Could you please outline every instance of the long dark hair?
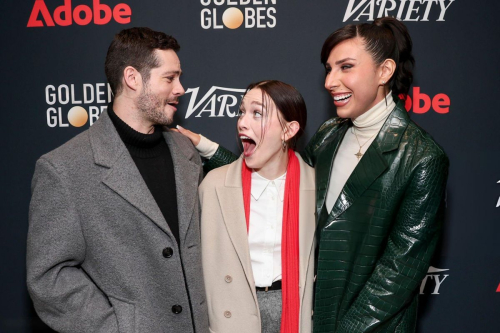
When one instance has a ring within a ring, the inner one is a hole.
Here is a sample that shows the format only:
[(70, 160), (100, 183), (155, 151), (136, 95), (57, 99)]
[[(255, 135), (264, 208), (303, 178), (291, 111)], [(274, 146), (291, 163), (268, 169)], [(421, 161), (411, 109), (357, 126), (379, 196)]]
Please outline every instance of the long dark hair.
[(412, 40), (405, 25), (397, 19), (389, 17), (377, 18), (373, 23), (366, 23), (355, 25), (351, 24), (343, 27), (332, 33), (324, 42), (321, 53), (321, 62), (325, 65), (332, 49), (341, 42), (352, 38), (359, 37), (364, 41), (366, 51), (371, 54), (375, 64), (379, 65), (387, 59), (392, 59), (396, 64), (396, 69), (388, 84), (389, 88), (397, 95), (402, 94), (406, 96), (413, 81), (413, 69), (415, 62), (412, 52)]
[[(262, 91), (262, 100), (266, 111), (263, 116), (266, 119), (272, 114), (273, 110), (268, 107), (270, 98), (273, 101), (276, 107), (277, 116), (284, 133), (286, 130), (285, 120), (287, 122), (297, 121), (300, 127), (295, 136), (287, 141), (287, 146), (293, 149), (295, 148), (297, 141), (304, 132), (307, 121), (307, 110), (305, 102), (299, 91), (292, 86), (281, 81), (275, 80), (266, 80), (250, 84), (246, 89), (246, 91), (243, 97), (252, 89), (257, 88)], [(264, 122), (263, 121), (262, 136), (261, 140), (264, 138), (265, 130)]]

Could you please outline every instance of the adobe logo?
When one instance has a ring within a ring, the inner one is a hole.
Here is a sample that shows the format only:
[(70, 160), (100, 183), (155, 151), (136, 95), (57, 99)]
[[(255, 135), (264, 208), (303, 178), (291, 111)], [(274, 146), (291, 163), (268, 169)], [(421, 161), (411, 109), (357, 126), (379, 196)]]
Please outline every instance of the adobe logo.
[[(113, 19), (118, 23), (123, 24), (130, 24), (132, 12), (130, 6), (124, 3), (119, 3), (112, 9), (108, 5), (99, 3), (102, 0), (92, 0), (93, 9), (86, 5), (78, 5), (73, 10), (71, 0), (64, 0), (64, 4), (56, 8), (52, 17), (45, 3), (45, 0), (36, 0), (34, 5), (28, 22), (27, 27), (62, 26), (68, 26), (74, 23), (84, 26), (89, 24), (93, 21), (97, 25), (104, 25), (108, 23)], [(43, 21), (38, 18), (41, 13)]]
[[(440, 93), (431, 98), (429, 95), (420, 92), (420, 87), (413, 87), (413, 91), (412, 96), (408, 95), (405, 101), (405, 107), (408, 112), (413, 110), (413, 113), (422, 114), (428, 112), (431, 108), (436, 112), (440, 114), (445, 114), (449, 113), (450, 100), (449, 96), (443, 93)], [(402, 94), (398, 97), (403, 100), (403, 96)]]

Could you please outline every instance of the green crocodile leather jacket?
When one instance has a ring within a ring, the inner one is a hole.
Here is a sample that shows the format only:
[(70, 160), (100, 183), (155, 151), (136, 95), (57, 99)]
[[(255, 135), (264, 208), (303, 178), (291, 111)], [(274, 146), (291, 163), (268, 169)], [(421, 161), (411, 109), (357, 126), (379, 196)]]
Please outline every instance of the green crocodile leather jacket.
[[(325, 122), (315, 134), (301, 155), (305, 161), (316, 169), (316, 198), (318, 254), (313, 325), (315, 332), (355, 333), (360, 332), (415, 332), (419, 284), (426, 273), (442, 227), (445, 191), (449, 163), (446, 155), (427, 133), (410, 120), (402, 102), (396, 98), (397, 104), (380, 131), (348, 179), (331, 212), (327, 213), (324, 205), (333, 163), (337, 150), (347, 130), (351, 125), (349, 120), (333, 118)], [(221, 147), (214, 156), (205, 164), (205, 168), (210, 169), (232, 161), (236, 157)]]

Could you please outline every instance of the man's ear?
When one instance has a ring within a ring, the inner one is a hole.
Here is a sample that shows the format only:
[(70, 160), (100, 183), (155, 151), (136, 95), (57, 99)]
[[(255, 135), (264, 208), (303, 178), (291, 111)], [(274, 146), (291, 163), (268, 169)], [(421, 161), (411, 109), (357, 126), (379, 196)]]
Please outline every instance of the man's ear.
[(127, 66), (124, 70), (123, 75), (123, 80), (124, 86), (129, 88), (130, 90), (137, 91), (141, 88), (143, 83), (141, 74), (135, 68), (131, 66)]
[(283, 134), (285, 142), (286, 141), (287, 141), (294, 137), (297, 133), (299, 131), (300, 127), (299, 123), (297, 121), (293, 121), (286, 124), (286, 130), (284, 134)]

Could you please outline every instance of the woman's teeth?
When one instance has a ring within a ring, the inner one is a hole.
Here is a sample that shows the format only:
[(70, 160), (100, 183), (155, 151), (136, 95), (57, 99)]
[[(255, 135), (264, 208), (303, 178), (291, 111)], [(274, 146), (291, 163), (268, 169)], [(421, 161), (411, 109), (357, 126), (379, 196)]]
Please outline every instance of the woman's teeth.
[(337, 95), (333, 97), (335, 101), (340, 101), (345, 100), (351, 97), (353, 95), (351, 94), (343, 94), (341, 95)]

